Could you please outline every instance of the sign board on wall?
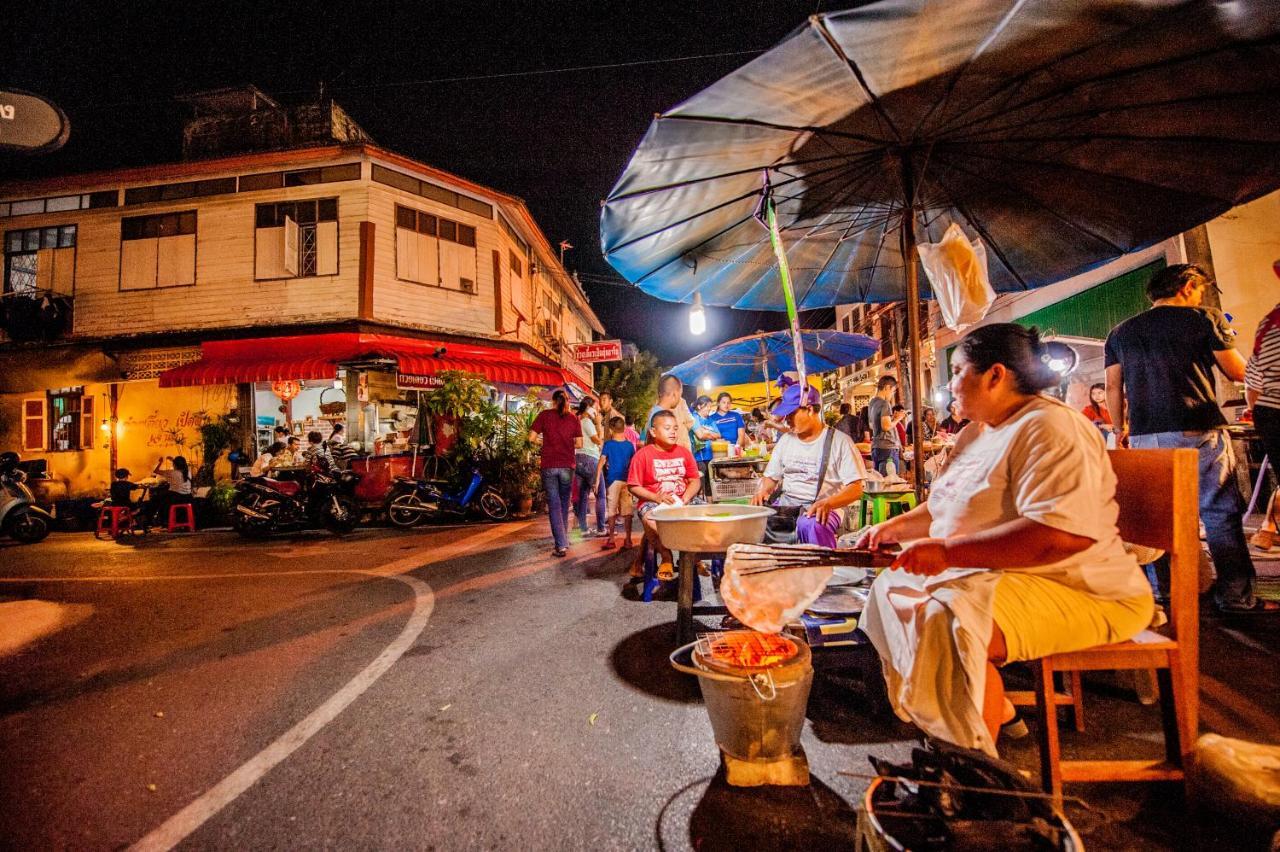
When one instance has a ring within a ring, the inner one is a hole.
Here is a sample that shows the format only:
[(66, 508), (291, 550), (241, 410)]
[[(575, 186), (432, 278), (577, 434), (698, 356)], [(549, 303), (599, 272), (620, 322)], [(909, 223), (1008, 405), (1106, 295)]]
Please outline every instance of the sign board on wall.
[(396, 388), (402, 390), (433, 390), (444, 386), (444, 381), (438, 375), (423, 375), (405, 374), (397, 372), (396, 379)]
[(47, 153), (61, 148), (70, 135), (69, 121), (61, 109), (51, 102), (37, 95), (19, 91), (0, 90), (0, 151), (10, 151), (24, 153)]
[(615, 339), (582, 343), (569, 344), (569, 348), (574, 357), (582, 363), (594, 363), (616, 361), (622, 360), (622, 348), (620, 340)]

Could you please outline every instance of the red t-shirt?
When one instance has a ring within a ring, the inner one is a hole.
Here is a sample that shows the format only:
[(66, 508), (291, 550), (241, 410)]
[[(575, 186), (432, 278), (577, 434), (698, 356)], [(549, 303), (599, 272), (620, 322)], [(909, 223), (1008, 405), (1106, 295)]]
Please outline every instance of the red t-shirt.
[(1099, 406), (1099, 411), (1096, 413), (1091, 403), (1080, 410), (1084, 416), (1096, 425), (1100, 423), (1107, 425), (1114, 425), (1112, 418), (1106, 406), (1104, 405)]
[(640, 487), (655, 493), (668, 493), (679, 496), (683, 495), (688, 479), (696, 478), (700, 475), (691, 451), (677, 444), (668, 451), (664, 451), (655, 444), (647, 444), (638, 450), (632, 460), (628, 473), (627, 485)]
[(544, 438), (541, 453), (541, 469), (568, 468), (575, 468), (575, 439), (582, 435), (579, 419), (571, 411), (561, 415), (552, 408), (539, 413), (531, 426), (531, 431), (538, 433)]

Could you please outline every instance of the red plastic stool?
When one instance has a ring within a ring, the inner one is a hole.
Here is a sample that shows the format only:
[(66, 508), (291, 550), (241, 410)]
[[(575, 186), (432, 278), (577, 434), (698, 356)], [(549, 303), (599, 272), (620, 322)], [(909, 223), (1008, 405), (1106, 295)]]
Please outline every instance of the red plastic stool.
[[(170, 506), (168, 517), (168, 532), (185, 531), (194, 532), (196, 530), (192, 503), (177, 503)], [(177, 519), (180, 512), (185, 517), (181, 520)]]
[(101, 507), (95, 532), (95, 538), (101, 539), (104, 532), (108, 533), (108, 538), (116, 539), (122, 532), (126, 532), (134, 526), (134, 513), (129, 507), (108, 505)]

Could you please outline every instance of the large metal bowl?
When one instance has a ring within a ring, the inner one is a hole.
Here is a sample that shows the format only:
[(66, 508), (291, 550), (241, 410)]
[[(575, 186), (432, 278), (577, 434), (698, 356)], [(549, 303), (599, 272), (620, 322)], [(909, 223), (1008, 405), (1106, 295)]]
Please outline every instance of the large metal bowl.
[(741, 543), (757, 544), (763, 541), (767, 519), (776, 512), (769, 507), (728, 504), (705, 504), (684, 506), (666, 505), (657, 507), (648, 514), (656, 523), (661, 541), (666, 548), (683, 552), (716, 553), (726, 551), (730, 544)]

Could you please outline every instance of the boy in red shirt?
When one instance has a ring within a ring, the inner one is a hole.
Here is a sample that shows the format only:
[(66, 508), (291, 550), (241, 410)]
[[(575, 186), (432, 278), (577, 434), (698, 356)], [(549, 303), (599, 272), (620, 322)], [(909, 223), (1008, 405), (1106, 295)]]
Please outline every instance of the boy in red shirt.
[[(701, 486), (701, 477), (689, 448), (677, 445), (678, 424), (675, 415), (670, 410), (660, 410), (652, 416), (649, 431), (650, 443), (640, 448), (633, 458), (628, 473), (627, 484), (637, 503), (636, 513), (640, 516), (647, 540), (659, 555), (658, 579), (664, 580), (674, 579), (674, 568), (670, 550), (662, 546), (655, 522), (647, 516), (658, 505), (668, 504), (681, 505), (689, 503), (697, 494)], [(632, 568), (633, 576), (637, 575), (641, 562)]]

